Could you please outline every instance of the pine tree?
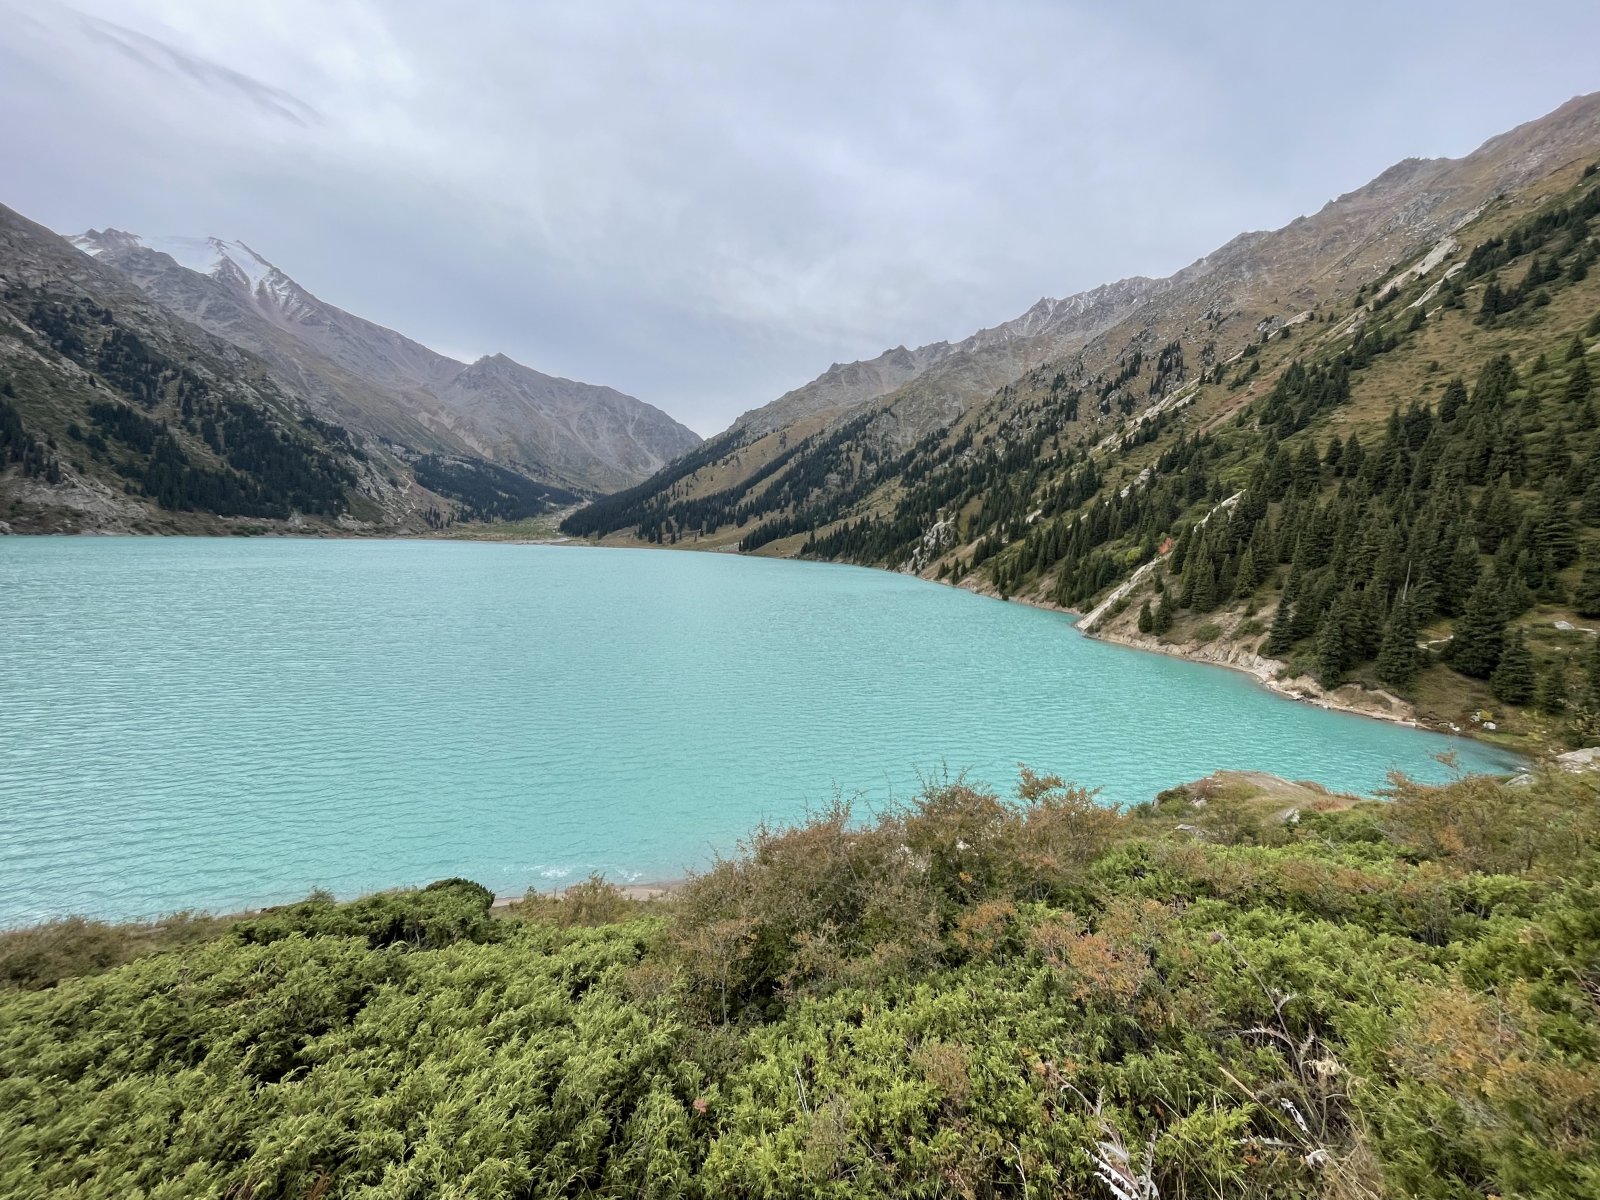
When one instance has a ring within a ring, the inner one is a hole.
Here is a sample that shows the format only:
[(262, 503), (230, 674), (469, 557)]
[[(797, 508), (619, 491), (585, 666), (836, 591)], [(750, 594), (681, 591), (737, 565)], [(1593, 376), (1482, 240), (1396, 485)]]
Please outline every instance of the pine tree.
[(1293, 467), (1294, 486), (1297, 490), (1310, 492), (1316, 490), (1320, 482), (1320, 473), (1321, 465), (1314, 441), (1308, 436), (1296, 457)]
[(1558, 715), (1565, 711), (1568, 705), (1566, 660), (1561, 657), (1552, 660), (1540, 675), (1534, 698), (1535, 706), (1546, 715)]
[(1499, 662), (1504, 642), (1506, 619), (1500, 586), (1492, 573), (1484, 572), (1470, 595), (1461, 618), (1457, 621), (1449, 649), (1449, 657), (1452, 664), (1461, 673), (1480, 679), (1489, 679)]
[(1531, 532), (1533, 544), (1548, 556), (1555, 569), (1561, 570), (1578, 560), (1579, 548), (1576, 528), (1565, 501), (1551, 498), (1542, 503), (1534, 514), (1534, 523)]
[(1571, 404), (1579, 404), (1588, 396), (1592, 386), (1592, 378), (1585, 358), (1579, 357), (1569, 374), (1564, 397), (1565, 402)]
[(1205, 555), (1201, 561), (1192, 565), (1191, 569), (1197, 571), (1194, 593), (1191, 599), (1191, 607), (1195, 612), (1206, 613), (1215, 609), (1219, 601), (1219, 590), (1217, 573), (1210, 555)]
[(1163, 593), (1159, 602), (1153, 614), (1152, 625), (1152, 633), (1157, 636), (1163, 636), (1170, 630), (1173, 623), (1173, 617), (1170, 600), (1170, 593)]
[(1285, 590), (1274, 616), (1264, 648), (1264, 653), (1269, 657), (1282, 658), (1292, 646), (1295, 639), (1293, 633), (1294, 628), (1291, 599), (1289, 592)]
[(1154, 626), (1154, 617), (1148, 597), (1143, 603), (1139, 612), (1137, 622), (1138, 631), (1142, 634), (1150, 634)]
[(1485, 286), (1480, 311), (1480, 322), (1490, 322), (1503, 308), (1505, 300), (1503, 291), (1500, 285), (1496, 280), (1491, 278)]
[(1466, 405), (1468, 398), (1466, 386), (1461, 378), (1455, 377), (1447, 385), (1439, 401), (1438, 414), (1442, 422), (1448, 423), (1453, 421), (1462, 407)]
[(1252, 546), (1246, 546), (1238, 565), (1232, 595), (1241, 599), (1247, 597), (1254, 591), (1257, 584), (1256, 575), (1256, 562)]
[(1578, 615), (1587, 618), (1600, 617), (1600, 562), (1590, 562), (1585, 568), (1574, 598), (1574, 605)]
[(1490, 676), (1490, 687), (1498, 698), (1510, 704), (1526, 704), (1533, 695), (1535, 684), (1534, 663), (1520, 628), (1514, 628), (1504, 640), (1499, 662)]
[(1414, 681), (1420, 666), (1420, 653), (1417, 646), (1418, 627), (1413, 607), (1408, 599), (1396, 603), (1385, 627), (1375, 666), (1377, 675), (1381, 680), (1401, 689), (1408, 688)]
[(1464, 536), (1456, 541), (1443, 577), (1439, 580), (1440, 586), (1438, 600), (1440, 611), (1449, 616), (1458, 616), (1463, 612), (1468, 599), (1481, 574), (1478, 547), (1472, 538)]
[(1354, 645), (1355, 608), (1357, 601), (1351, 590), (1343, 591), (1324, 617), (1317, 634), (1316, 655), (1318, 681), (1326, 688), (1336, 687), (1342, 680), (1349, 667), (1358, 659)]

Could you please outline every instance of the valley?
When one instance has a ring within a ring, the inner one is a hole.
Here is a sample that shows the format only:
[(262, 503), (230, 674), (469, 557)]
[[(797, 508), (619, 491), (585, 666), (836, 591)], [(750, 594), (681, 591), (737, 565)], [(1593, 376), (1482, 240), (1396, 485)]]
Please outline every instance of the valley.
[[(648, 543), (877, 564), (1006, 598), (1095, 615), (1083, 624), (1090, 635), (1246, 669), (1289, 696), (1532, 748), (1568, 749), (1600, 737), (1600, 666), (1591, 629), (1600, 613), (1600, 503), (1594, 496), (1600, 279), (1592, 276), (1600, 195), (1600, 100), (1586, 96), (1457, 160), (1410, 161), (1278, 232), (1243, 236), (1166, 281), (1135, 280), (1065, 302), (1043, 301), (1022, 319), (964, 342), (843, 368), (741, 420), (643, 485), (587, 505), (562, 523), (566, 532), (614, 544)], [(1478, 613), (1493, 653), (1452, 663), (1451, 639), (1481, 576)], [(1501, 643), (1516, 647), (1497, 685)], [(887, 360), (911, 379), (884, 379)], [(1138, 584), (1105, 603), (1137, 571)]]
[(1332, 12), (1169, 5), (240, 5), (87, 1), (19, 7), (0, 42), (6, 188), (0, 208), (0, 1197), (82, 1200), (723, 1200), (1591, 1200), (1600, 1194), (1600, 92), (1592, 92), (1596, 14), (1578, 5), (1344, 6)]

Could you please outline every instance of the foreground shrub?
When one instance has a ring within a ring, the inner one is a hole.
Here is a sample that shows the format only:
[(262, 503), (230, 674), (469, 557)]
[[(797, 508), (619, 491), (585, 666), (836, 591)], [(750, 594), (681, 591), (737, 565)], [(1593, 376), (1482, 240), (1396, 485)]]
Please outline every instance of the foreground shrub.
[[(1014, 799), (950, 782), (868, 823), (840, 804), (795, 829), (757, 830), (742, 856), (718, 864), (665, 906), (640, 910), (601, 880), (496, 919), (487, 890), (464, 880), (337, 905), (324, 895), (232, 924), (189, 923), (165, 942), (141, 928), (64, 923), (0, 939), (16, 987), (0, 995), (0, 1195), (301, 1197), (826, 1196), (1371, 1198), (1377, 1196), (1587, 1198), (1600, 1191), (1600, 853), (1590, 836), (1595, 790), (1585, 779), (1546, 777), (1523, 789), (1470, 779), (1434, 789), (1397, 780), (1393, 804), (1323, 812), (1250, 843), (1222, 845), (1181, 813), (1124, 818), (1054, 778), (1025, 773)], [(1272, 798), (1244, 815), (1274, 819)]]

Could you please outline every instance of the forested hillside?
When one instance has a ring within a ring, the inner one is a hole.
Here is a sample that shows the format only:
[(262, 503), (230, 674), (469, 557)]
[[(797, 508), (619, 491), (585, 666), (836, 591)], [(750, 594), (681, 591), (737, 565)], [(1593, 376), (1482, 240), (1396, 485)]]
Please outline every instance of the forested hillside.
[(41, 227), (0, 208), (0, 531), (252, 532), (281, 527), (377, 532), (420, 531), (464, 520), (488, 521), (538, 516), (580, 496), (468, 455), (424, 454), (400, 443), (354, 434), (254, 355), (201, 331), (137, 292), (116, 274)]
[[(1436, 273), (1487, 215), (1537, 203), (1600, 153), (1599, 93), (1576, 98), (1550, 114), (1492, 139), (1462, 159), (1407, 159), (1358, 189), (1274, 231), (1245, 233), (1164, 280), (1130, 279), (1060, 300), (1042, 300), (1022, 316), (955, 344), (893, 350), (869, 362), (835, 366), (811, 383), (747, 414), (700, 452), (692, 470), (676, 464), (639, 487), (574, 515), (565, 528), (574, 534), (659, 543), (690, 542), (796, 555), (808, 534), (833, 534), (844, 521), (874, 526), (852, 541), (814, 547), (814, 552), (922, 570), (932, 550), (945, 551), (973, 514), (953, 504), (1002, 489), (1035, 507), (1060, 480), (1059, 450), (1093, 447), (1105, 466), (1129, 434), (1160, 436), (1144, 425), (1164, 413), (1181, 414), (1201, 380), (1211, 379), (1266, 334), (1346, 307), (1405, 260), (1421, 258)], [(1246, 362), (1245, 394), (1265, 383)], [(1203, 419), (1218, 416), (1213, 406), (1201, 405)], [(991, 519), (972, 539), (997, 528)], [(940, 522), (960, 515), (960, 529)], [(989, 516), (1006, 504), (996, 495)]]
[(1354, 805), (1301, 786), (1210, 779), (1121, 815), (1060, 781), (1024, 773), (1014, 800), (955, 782), (865, 825), (836, 810), (795, 831), (766, 831), (665, 905), (635, 906), (599, 882), (492, 917), (486, 890), (460, 880), (340, 906), (325, 897), (235, 921), (184, 918), (137, 929), (68, 922), (0, 937), (0, 1094), (0, 1191), (9, 1197), (243, 1196), (686, 1196), (1535, 1197), (1578, 1200), (1600, 1192), (1600, 800), (1593, 777), (1554, 774), (1517, 787), (1474, 778), (1436, 789), (1398, 782), (1390, 802)]
[[(1600, 615), (1600, 433), (1595, 432), (1600, 334), (1600, 184), (1592, 151), (1480, 205), (1345, 291), (1305, 280), (1306, 308), (1261, 317), (1240, 344), (1237, 312), (1217, 305), (1159, 341), (1152, 322), (1101, 370), (1084, 354), (1037, 366), (955, 421), (902, 446), (872, 435), (883, 414), (867, 408), (793, 442), (732, 479), (707, 465), (745, 452), (733, 430), (653, 482), (575, 513), (564, 528), (590, 536), (634, 528), (647, 542), (736, 541), (740, 550), (876, 564), (1085, 612), (1112, 596), (1090, 624), (1101, 634), (1297, 679), (1318, 695), (1352, 681), (1396, 696), (1389, 712), (1538, 742), (1580, 744), (1600, 735), (1600, 718), (1579, 702), (1593, 638), (1581, 623)], [(1600, 143), (1600, 123), (1586, 116), (1583, 136)]]
[(1115, 636), (1255, 654), (1331, 689), (1350, 679), (1394, 691), (1451, 723), (1493, 725), (1495, 732), (1584, 745), (1600, 735), (1596, 639), (1584, 623), (1600, 616), (1600, 443), (1593, 351), (1600, 346), (1600, 282), (1590, 277), (1600, 246), (1600, 186), (1591, 167), (1572, 188), (1528, 214), (1496, 213), (1479, 226), (1483, 235), (1454, 265), (1369, 290), (1357, 309), (1272, 335), (1246, 360), (1216, 369), (1205, 392), (1251, 396), (1227, 423), (1181, 432), (1159, 454), (1131, 448), (1123, 460), (1150, 472), (1142, 482), (1069, 515), (1014, 524), (983, 570), (1002, 593), (1043, 591), (1061, 605), (1082, 607), (1145, 562), (1151, 566), (1095, 623)]

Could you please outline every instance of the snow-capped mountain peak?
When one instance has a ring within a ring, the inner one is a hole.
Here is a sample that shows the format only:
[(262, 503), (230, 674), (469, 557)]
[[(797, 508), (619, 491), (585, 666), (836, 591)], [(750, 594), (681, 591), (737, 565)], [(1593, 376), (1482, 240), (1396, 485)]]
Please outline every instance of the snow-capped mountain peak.
[(274, 273), (282, 274), (274, 265), (241, 241), (209, 237), (172, 236), (148, 237), (108, 228), (104, 230), (91, 230), (67, 239), (79, 250), (96, 257), (111, 250), (124, 251), (140, 248), (168, 255), (181, 266), (199, 273), (243, 285), (246, 291), (253, 292)]

